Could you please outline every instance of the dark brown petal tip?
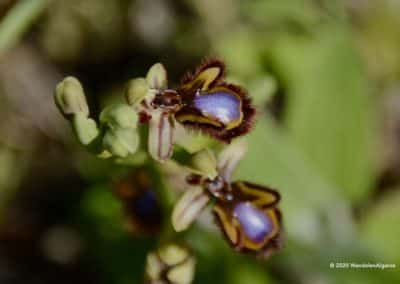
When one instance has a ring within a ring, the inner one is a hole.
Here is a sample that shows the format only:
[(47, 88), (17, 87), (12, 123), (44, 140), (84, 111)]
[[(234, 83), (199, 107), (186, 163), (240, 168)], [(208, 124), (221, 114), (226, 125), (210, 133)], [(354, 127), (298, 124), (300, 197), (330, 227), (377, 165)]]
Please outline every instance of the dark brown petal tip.
[(245, 200), (251, 200), (253, 204), (254, 204), (264, 209), (274, 206), (280, 201), (281, 197), (278, 191), (268, 187), (264, 186), (245, 181), (235, 181), (232, 185), (238, 198)]
[(204, 89), (214, 87), (225, 75), (225, 64), (221, 60), (213, 58), (205, 60), (198, 66), (194, 72), (188, 72), (182, 77), (181, 81), (181, 85), (180, 89), (186, 90), (194, 88)]

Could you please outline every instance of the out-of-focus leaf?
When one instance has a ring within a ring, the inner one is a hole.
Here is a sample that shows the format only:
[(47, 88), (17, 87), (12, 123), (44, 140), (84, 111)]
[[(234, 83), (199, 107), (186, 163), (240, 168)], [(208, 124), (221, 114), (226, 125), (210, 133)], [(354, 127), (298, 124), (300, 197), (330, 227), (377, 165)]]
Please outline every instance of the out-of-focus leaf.
[(46, 8), (49, 2), (48, 0), (38, 0), (36, 1), (18, 1), (7, 15), (0, 22), (0, 57), (2, 57), (4, 53), (18, 43), (19, 40), (30, 27), (33, 22), (41, 15)]
[(242, 76), (250, 76), (261, 73), (262, 67), (262, 62), (260, 56), (260, 47), (257, 40), (253, 40), (259, 35), (249, 30), (245, 29), (241, 29), (232, 34), (228, 34), (220, 38), (220, 40), (216, 42), (216, 49), (223, 57), (228, 67), (228, 72), (234, 74)]
[(253, 263), (245, 262), (240, 262), (239, 264), (232, 267), (229, 274), (227, 283), (236, 284), (246, 284), (250, 283), (255, 284), (263, 284), (274, 283), (262, 269), (258, 266)]
[(286, 91), (287, 101), (285, 122), (292, 138), (304, 152), (304, 154), (326, 179), (331, 182), (342, 196), (356, 201), (362, 199), (369, 191), (374, 175), (374, 162), (371, 154), (374, 146), (376, 117), (373, 108), (374, 102), (369, 91), (367, 79), (363, 72), (360, 59), (352, 45), (350, 37), (347, 31), (341, 27), (327, 25), (316, 32), (313, 37), (295, 36), (282, 36), (272, 44), (270, 51), (271, 60), (284, 85)]
[(101, 186), (93, 187), (93, 188), (87, 192), (82, 201), (82, 207), (84, 214), (91, 217), (98, 226), (98, 232), (105, 238), (118, 238), (122, 234), (123, 228), (123, 215), (122, 206), (114, 196), (109, 188)]
[(372, 211), (367, 213), (363, 221), (360, 226), (361, 235), (361, 239), (375, 254), (378, 259), (385, 263), (394, 263), (400, 266), (400, 241), (399, 243), (400, 229), (399, 223), (400, 217), (400, 191), (397, 190), (384, 198), (384, 199), (380, 201)]
[(6, 207), (7, 203), (14, 193), (31, 163), (31, 159), (26, 157), (21, 158), (16, 152), (12, 150), (5, 147), (0, 146), (0, 223), (3, 216), (3, 211)]
[(262, 24), (270, 25), (280, 25), (281, 28), (284, 23), (295, 25), (295, 24), (304, 26), (308, 26), (316, 22), (321, 16), (317, 9), (317, 5), (314, 5), (313, 1), (297, 0), (286, 1), (276, 0), (262, 1), (264, 0), (260, 0), (256, 1), (242, 1), (243, 10), (246, 14), (251, 15), (252, 20)]
[(81, 204), (81, 209), (78, 216), (79, 224), (87, 245), (87, 249), (91, 256), (95, 256), (95, 260), (93, 264), (100, 274), (104, 283), (126, 284), (131, 283), (143, 283), (143, 275), (146, 253), (155, 243), (154, 238), (144, 239), (138, 238), (128, 233), (124, 225), (126, 218), (123, 213), (122, 205), (114, 196), (110, 188), (104, 185), (91, 186), (92, 187), (86, 191)]

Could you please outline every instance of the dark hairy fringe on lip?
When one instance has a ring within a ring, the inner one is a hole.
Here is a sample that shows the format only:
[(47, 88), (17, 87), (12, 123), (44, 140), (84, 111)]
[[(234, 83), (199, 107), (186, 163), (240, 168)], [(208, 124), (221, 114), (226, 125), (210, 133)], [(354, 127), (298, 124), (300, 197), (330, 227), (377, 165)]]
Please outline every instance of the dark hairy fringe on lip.
[(222, 61), (216, 58), (207, 58), (209, 59), (204, 59), (194, 72), (188, 71), (181, 79), (181, 85), (187, 84), (188, 83), (192, 81), (203, 71), (209, 68), (216, 67), (220, 68), (220, 72), (217, 77), (210, 85), (210, 87), (212, 87), (218, 83), (222, 79), (225, 77), (225, 69), (226, 71), (225, 65)]
[[(181, 123), (190, 129), (199, 130), (222, 142), (229, 144), (231, 140), (237, 137), (245, 134), (252, 130), (255, 120), (256, 110), (251, 104), (251, 100), (248, 96), (246, 91), (242, 88), (236, 85), (225, 83), (221, 83), (214, 87), (224, 87), (231, 90), (236, 94), (240, 96), (242, 103), (243, 119), (239, 126), (229, 130), (224, 130), (223, 128), (214, 126), (209, 124), (196, 122), (192, 121), (187, 121)], [(193, 112), (197, 115), (201, 115), (193, 110), (186, 108), (177, 113), (176, 116), (179, 117), (179, 113), (184, 111)]]

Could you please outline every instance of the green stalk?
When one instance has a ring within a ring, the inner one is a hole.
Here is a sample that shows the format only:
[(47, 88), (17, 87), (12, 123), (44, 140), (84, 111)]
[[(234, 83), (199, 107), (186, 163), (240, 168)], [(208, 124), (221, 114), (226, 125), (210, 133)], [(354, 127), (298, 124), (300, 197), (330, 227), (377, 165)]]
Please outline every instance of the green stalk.
[(21, 38), (29, 28), (47, 7), (49, 0), (20, 0), (16, 2), (16, 3), (1, 21), (0, 24), (0, 56), (4, 54), (8, 50), (15, 46)]

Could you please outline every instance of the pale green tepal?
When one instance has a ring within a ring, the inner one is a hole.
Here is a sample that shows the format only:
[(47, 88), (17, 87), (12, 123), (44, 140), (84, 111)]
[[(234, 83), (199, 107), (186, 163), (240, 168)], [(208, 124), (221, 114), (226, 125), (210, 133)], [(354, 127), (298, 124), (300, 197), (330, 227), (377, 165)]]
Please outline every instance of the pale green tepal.
[(145, 78), (140, 77), (130, 80), (127, 87), (126, 94), (126, 99), (128, 104), (137, 108), (141, 102), (145, 101), (149, 104), (151, 102), (158, 90), (165, 89), (167, 88), (167, 72), (164, 66), (160, 63), (155, 63), (157, 64), (152, 65), (148, 71)]
[(129, 81), (126, 93), (126, 97), (128, 105), (136, 106), (142, 101), (143, 101), (146, 96), (149, 89), (148, 83), (147, 82), (145, 78), (136, 78)]

